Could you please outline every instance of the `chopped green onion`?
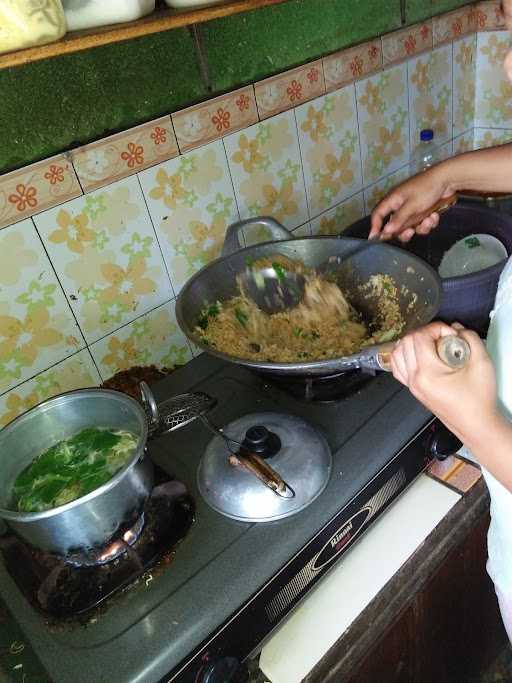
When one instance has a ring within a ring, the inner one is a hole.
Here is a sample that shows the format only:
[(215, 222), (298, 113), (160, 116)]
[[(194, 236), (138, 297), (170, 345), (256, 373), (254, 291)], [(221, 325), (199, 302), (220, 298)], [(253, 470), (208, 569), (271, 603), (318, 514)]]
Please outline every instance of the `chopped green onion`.
[(236, 317), (238, 321), (242, 327), (245, 327), (248, 320), (248, 315), (238, 307), (236, 307), (234, 312)]
[(286, 279), (286, 270), (278, 263), (273, 261), (272, 266), (272, 267), (276, 273), (279, 280), (282, 282)]

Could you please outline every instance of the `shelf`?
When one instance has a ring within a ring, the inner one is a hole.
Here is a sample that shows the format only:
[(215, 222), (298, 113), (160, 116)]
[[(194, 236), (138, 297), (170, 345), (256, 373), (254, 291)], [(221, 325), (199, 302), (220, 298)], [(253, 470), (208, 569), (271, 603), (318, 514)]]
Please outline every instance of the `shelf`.
[(202, 8), (181, 10), (167, 9), (158, 9), (151, 14), (137, 21), (68, 33), (61, 40), (45, 45), (26, 49), (0, 55), (0, 69), (18, 66), (29, 63), (123, 41), (173, 29), (193, 25), (271, 5), (280, 4), (289, 0), (236, 0), (221, 4)]

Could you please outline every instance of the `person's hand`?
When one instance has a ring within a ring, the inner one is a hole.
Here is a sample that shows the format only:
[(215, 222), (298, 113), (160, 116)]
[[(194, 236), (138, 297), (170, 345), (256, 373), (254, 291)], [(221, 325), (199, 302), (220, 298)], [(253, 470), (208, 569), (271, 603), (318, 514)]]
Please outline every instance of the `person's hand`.
[[(491, 360), (487, 353), (484, 345), (476, 333), (465, 329), (458, 325), (452, 327), (440, 322), (434, 322), (403, 337), (397, 344), (391, 356), (391, 366), (394, 377), (408, 387), (412, 394), (443, 422), (460, 440), (467, 444), (471, 443), (475, 437), (475, 430), (481, 429), (483, 425), (492, 425), (495, 420), (499, 419), (495, 373)], [(471, 350), (471, 356), (467, 365), (458, 370), (454, 370), (441, 361), (436, 351), (436, 343), (442, 336), (457, 334), (467, 341)]]
[[(396, 237), (403, 242), (409, 241), (415, 233), (426, 235), (439, 224), (439, 213), (433, 213), (422, 221), (418, 222), (421, 215), (436, 203), (439, 199), (448, 197), (454, 193), (446, 179), (443, 164), (438, 165), (411, 178), (396, 187), (382, 199), (372, 212), (370, 238), (380, 234), (384, 240)], [(385, 219), (391, 215), (390, 220), (384, 225)]]

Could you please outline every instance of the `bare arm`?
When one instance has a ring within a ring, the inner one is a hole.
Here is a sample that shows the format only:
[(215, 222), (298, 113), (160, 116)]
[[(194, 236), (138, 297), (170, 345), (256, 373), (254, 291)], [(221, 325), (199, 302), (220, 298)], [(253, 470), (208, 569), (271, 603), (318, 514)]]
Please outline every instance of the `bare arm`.
[(403, 241), (409, 240), (415, 232), (426, 234), (439, 223), (439, 215), (434, 213), (417, 226), (417, 217), (440, 199), (460, 190), (470, 190), (496, 192), (512, 192), (512, 143), (497, 147), (465, 153), (447, 160), (409, 179), (395, 188), (377, 205), (372, 214), (372, 224), (370, 236), (378, 235), (381, 231), (386, 217), (393, 214), (383, 230), (383, 238), (398, 236)]

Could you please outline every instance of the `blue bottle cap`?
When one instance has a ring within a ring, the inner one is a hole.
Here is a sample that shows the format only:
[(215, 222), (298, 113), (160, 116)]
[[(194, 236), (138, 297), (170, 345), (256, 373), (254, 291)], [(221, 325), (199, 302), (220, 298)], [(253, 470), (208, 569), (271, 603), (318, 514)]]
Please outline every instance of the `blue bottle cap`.
[(434, 137), (434, 133), (432, 129), (425, 129), (421, 131), (420, 136), (420, 140), (423, 141), (431, 141)]

